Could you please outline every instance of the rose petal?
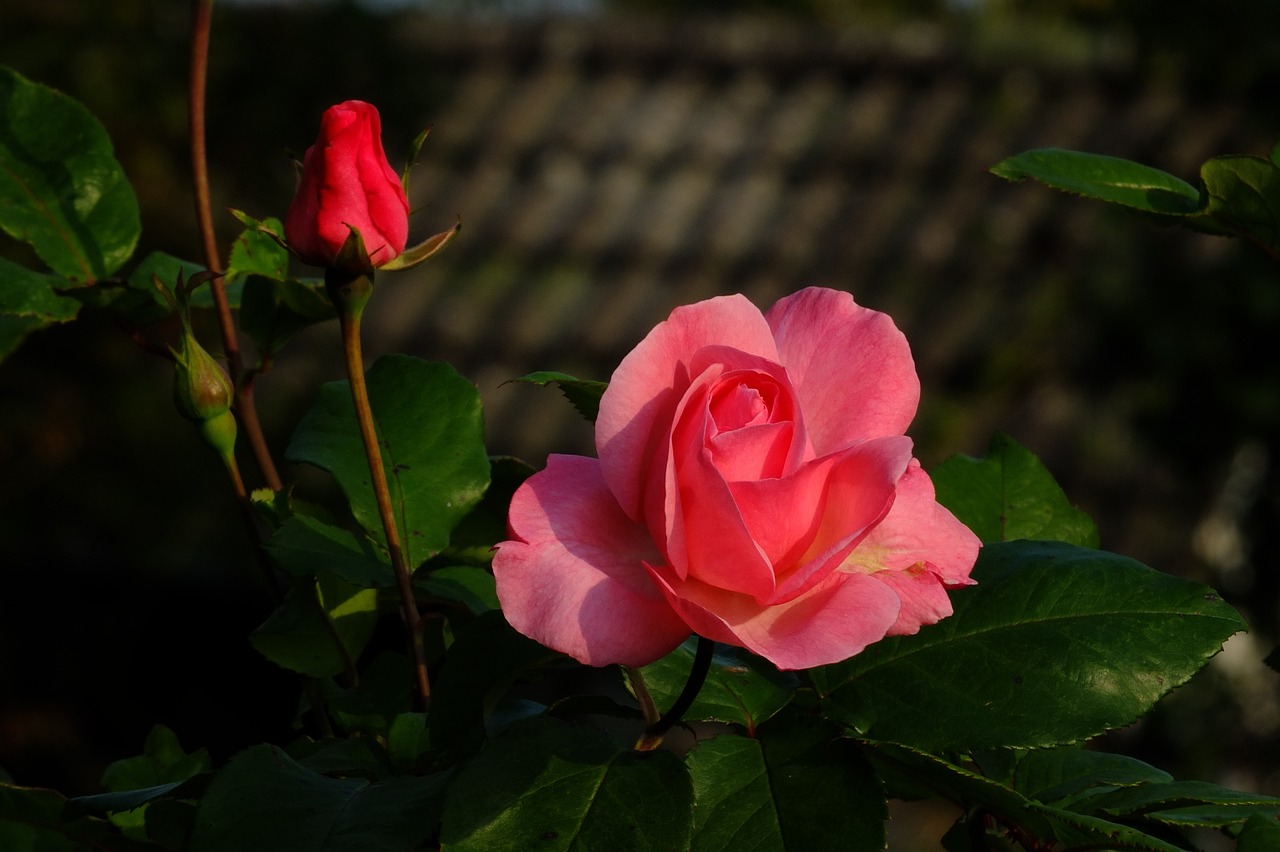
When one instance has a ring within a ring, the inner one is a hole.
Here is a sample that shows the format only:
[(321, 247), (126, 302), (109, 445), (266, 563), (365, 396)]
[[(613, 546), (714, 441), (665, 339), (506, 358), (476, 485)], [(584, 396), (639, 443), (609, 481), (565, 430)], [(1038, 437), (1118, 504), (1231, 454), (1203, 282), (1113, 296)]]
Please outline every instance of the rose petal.
[(887, 635), (910, 635), (918, 632), (922, 625), (935, 623), (952, 614), (953, 608), (945, 586), (937, 574), (922, 564), (918, 564), (900, 571), (885, 571), (869, 576), (883, 583), (897, 594), (901, 602), (898, 618), (889, 630)]
[(698, 634), (713, 640), (743, 647), (772, 661), (781, 669), (801, 669), (838, 662), (858, 653), (868, 645), (883, 638), (896, 621), (900, 605), (899, 597), (886, 585), (864, 575), (836, 573), (804, 595), (777, 606), (761, 606), (747, 596), (727, 594), (694, 581), (681, 582), (668, 570), (646, 566), (671, 605)]
[[(646, 507), (646, 519), (654, 537), (665, 534), (667, 562), (679, 577), (693, 576), (721, 588), (766, 597), (772, 594), (775, 585), (772, 566), (746, 526), (731, 491), (705, 442), (705, 435), (713, 428), (706, 397), (716, 382), (715, 370), (697, 378), (676, 412), (676, 425), (672, 438), (664, 502), (659, 510)], [(655, 531), (654, 526), (659, 517), (666, 523), (662, 529)]]
[(650, 579), (642, 562), (658, 558), (645, 528), (623, 515), (603, 481), (597, 461), (586, 457), (551, 455), (546, 468), (526, 481), (513, 496), (509, 517), (511, 540), (498, 544), (493, 561), (498, 596), (507, 619), (516, 630), (587, 665), (600, 666), (614, 663), (643, 666), (667, 654), (688, 636), (691, 629), (674, 613)]
[(934, 488), (929, 477), (914, 458), (897, 486), (897, 495), (890, 513), (849, 555), (843, 570), (855, 570), (867, 573), (906, 569), (917, 564), (925, 564), (948, 586), (972, 585), (969, 576), (981, 545), (979, 539), (947, 509), (936, 502)]
[(921, 389), (907, 341), (886, 314), (858, 306), (849, 293), (821, 288), (807, 288), (777, 302), (766, 315), (776, 340), (781, 363), (785, 366), (797, 391), (812, 446), (818, 455), (825, 455), (855, 441), (871, 437), (903, 434), (915, 415)]
[(656, 326), (621, 362), (601, 400), (596, 426), (596, 444), (604, 476), (625, 514), (638, 521), (643, 515), (642, 493), (650, 471), (661, 465), (675, 408), (692, 378), (689, 364), (696, 352), (709, 345), (723, 345), (777, 361), (777, 352), (770, 329), (757, 308), (741, 295), (720, 297), (675, 309), (667, 320)]

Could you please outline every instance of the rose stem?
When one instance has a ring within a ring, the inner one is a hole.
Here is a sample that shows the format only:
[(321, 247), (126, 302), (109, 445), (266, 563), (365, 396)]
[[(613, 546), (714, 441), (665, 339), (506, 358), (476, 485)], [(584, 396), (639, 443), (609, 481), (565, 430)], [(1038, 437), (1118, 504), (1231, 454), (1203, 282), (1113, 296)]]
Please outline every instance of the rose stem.
[(282, 483), (267, 445), (256, 411), (253, 394), (253, 374), (245, 375), (235, 325), (221, 276), (221, 268), (213, 224), (208, 176), (205, 125), (206, 86), (213, 0), (195, 0), (192, 27), (189, 85), (189, 127), (195, 210), (206, 266), (213, 275), (210, 284), (225, 354), (235, 390), (234, 409), (266, 485), (273, 491), (281, 491)]
[[(265, 482), (272, 491), (281, 491), (282, 483), (266, 442), (256, 411), (253, 393), (253, 375), (243, 376), (243, 365), (233, 320), (221, 276), (221, 268), (213, 225), (208, 178), (205, 124), (206, 85), (213, 0), (195, 0), (192, 28), (189, 83), (189, 128), (195, 209), (207, 269), (212, 273), (210, 283), (223, 345), (235, 389), (234, 410)], [(246, 488), (233, 457), (226, 466), (246, 524), (254, 541), (260, 541), (261, 536)], [(306, 679), (304, 689), (311, 703), (323, 734), (332, 736), (326, 700), (314, 680)], [(284, 600), (264, 551), (255, 548), (268, 591), (277, 607)]]
[(415, 669), (418, 692), (423, 712), (429, 707), (431, 695), (423, 642), (423, 624), (414, 595), (411, 576), (405, 562), (400, 536), (391, 505), (390, 493), (365, 382), (360, 336), (360, 319), (373, 288), (372, 274), (351, 276), (330, 268), (326, 272), (326, 289), (338, 313), (352, 396), (381, 522), (384, 529), (387, 545), (401, 600), (403, 616), (410, 634), (410, 649)]
[(625, 672), (640, 707), (646, 728), (653, 727), (659, 720), (660, 714), (639, 669), (628, 666), (622, 666)]
[(699, 635), (694, 661), (684, 688), (679, 696), (665, 715), (647, 728), (635, 747), (636, 751), (648, 751), (657, 748), (666, 734), (677, 724), (690, 707), (704, 684), (711, 665), (715, 642)]

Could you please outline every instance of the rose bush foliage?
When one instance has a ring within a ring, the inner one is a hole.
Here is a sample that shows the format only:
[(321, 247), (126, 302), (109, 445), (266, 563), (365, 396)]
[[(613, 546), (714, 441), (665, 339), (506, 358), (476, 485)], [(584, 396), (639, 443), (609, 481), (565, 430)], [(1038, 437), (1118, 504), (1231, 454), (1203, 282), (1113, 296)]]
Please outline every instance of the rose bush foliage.
[(595, 434), (599, 459), (557, 454), (516, 492), (509, 515), (509, 540), (498, 545), (493, 567), (504, 612), (515, 629), (586, 664), (646, 665), (668, 653), (691, 633), (757, 652), (785, 670), (807, 668), (846, 659), (887, 635), (911, 634), (951, 613), (947, 589), (966, 585), (980, 545), (976, 537), (939, 504), (904, 432), (915, 414), (920, 388), (907, 341), (887, 315), (857, 305), (848, 293), (813, 287), (782, 299), (764, 315), (742, 295), (721, 297), (677, 309), (621, 362), (600, 402)]
[[(299, 186), (284, 220), (285, 237), (292, 250), (307, 264), (327, 267), (356, 264), (350, 271), (361, 272), (385, 265), (404, 251), (408, 236), (409, 204), (400, 178), (390, 166), (382, 146), (380, 117), (376, 108), (362, 101), (350, 100), (331, 107), (323, 113), (317, 142), (305, 152)], [(343, 248), (353, 231), (360, 234), (368, 264), (344, 254)]]

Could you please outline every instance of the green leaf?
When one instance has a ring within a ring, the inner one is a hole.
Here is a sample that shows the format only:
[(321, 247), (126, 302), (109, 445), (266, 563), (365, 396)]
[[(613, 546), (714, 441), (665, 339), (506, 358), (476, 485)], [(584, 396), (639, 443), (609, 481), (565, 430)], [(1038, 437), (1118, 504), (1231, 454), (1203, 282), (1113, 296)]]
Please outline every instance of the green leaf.
[(427, 714), (416, 712), (404, 712), (396, 715), (392, 721), (387, 736), (387, 752), (394, 771), (398, 773), (408, 773), (413, 771), (429, 749), (430, 741), (427, 724)]
[(13, 353), (30, 334), (51, 324), (42, 318), (13, 316), (0, 313), (0, 360)]
[(1115, 791), (1090, 800), (1088, 812), (1100, 816), (1136, 818), (1173, 826), (1205, 826), (1220, 827), (1239, 824), (1255, 815), (1274, 818), (1280, 817), (1280, 799), (1221, 787), (1212, 783), (1193, 781), (1172, 781), (1164, 783), (1153, 783)]
[(915, 635), (884, 639), (847, 661), (810, 672), (816, 687), (848, 724), (871, 737), (904, 743), (927, 751), (1046, 746), (1075, 743), (1132, 721), (1200, 668), (1230, 635), (1246, 627), (1239, 615), (1206, 586), (1156, 572), (1126, 557), (1049, 542), (1012, 542), (984, 546), (973, 574), (979, 584), (952, 593), (955, 614)]
[(73, 281), (92, 282), (112, 274), (132, 255), (140, 232), (138, 206), (134, 193), (114, 155), (106, 131), (84, 106), (62, 93), (32, 82), (8, 68), (0, 67), (0, 229), (32, 246), (39, 257), (53, 271)]
[(1090, 548), (1098, 547), (1098, 534), (1094, 522), (1085, 514), (1072, 506), (1052, 476), (1035, 456), (1008, 436), (997, 433), (991, 440), (986, 458), (978, 459), (965, 455), (955, 455), (942, 462), (930, 474), (940, 503), (951, 511), (984, 542), (998, 542), (1018, 539), (1055, 540)]
[(507, 516), (512, 497), (517, 489), (535, 470), (526, 462), (507, 456), (491, 456), (491, 483), (483, 498), (466, 517), (462, 519), (454, 529), (446, 557), (486, 563), (491, 562), (494, 543), (507, 538)]
[(670, 852), (689, 848), (694, 795), (687, 771), (677, 756), (663, 751), (637, 753), (614, 742), (596, 730), (544, 717), (509, 728), (464, 768), (452, 786), (445, 807), (441, 834), (442, 846), (454, 852), (522, 852), (526, 850), (627, 850), (631, 852)]
[(298, 578), (282, 604), (250, 635), (250, 643), (263, 655), (282, 667), (316, 678), (340, 674), (348, 670), (372, 635), (377, 619), (377, 590), (355, 586), (321, 572), (316, 578)]
[(1125, 825), (1044, 805), (968, 769), (956, 765), (940, 757), (895, 744), (872, 742), (866, 744), (868, 754), (876, 766), (895, 773), (906, 773), (916, 777), (939, 795), (966, 810), (980, 809), (979, 813), (992, 816), (1005, 826), (1020, 828), (1024, 833), (1048, 845), (1054, 841), (1070, 848), (1142, 852), (1185, 852), (1182, 848)]
[(130, 790), (135, 790), (184, 781), (211, 768), (211, 760), (207, 750), (203, 748), (188, 754), (182, 748), (175, 733), (164, 725), (155, 725), (147, 736), (142, 755), (117, 761), (107, 767), (102, 777), (102, 785), (107, 790), (116, 792)]
[(695, 791), (693, 852), (735, 852), (746, 849), (762, 852), (800, 850), (843, 852), (877, 852), (884, 848), (885, 796), (872, 770), (850, 742), (816, 731), (788, 732), (784, 737), (755, 739), (725, 734), (697, 743), (686, 759)]
[(75, 288), (76, 284), (60, 276), (36, 272), (0, 257), (0, 314), (39, 318), (49, 323), (64, 322), (74, 318), (81, 304), (76, 300), (65, 296), (57, 291)]
[[(758, 725), (773, 716), (789, 703), (800, 681), (793, 674), (780, 672), (769, 662), (738, 648), (717, 644), (708, 676), (693, 704), (682, 718), (692, 721), (714, 721), (744, 725), (749, 735), (753, 735)], [(647, 688), (660, 709), (670, 708), (683, 689), (695, 656), (697, 639), (690, 639), (661, 660), (644, 667), (640, 671)]]
[(0, 849), (22, 852), (92, 852), (99, 849), (137, 849), (150, 848), (129, 843), (110, 822), (93, 817), (68, 813), (67, 800), (62, 794), (52, 790), (0, 784)]
[(1280, 165), (1270, 160), (1258, 157), (1233, 155), (1216, 157), (1204, 163), (1201, 169), (1201, 176), (1209, 196), (1208, 213), (1228, 227), (1265, 245), (1280, 248)]
[(335, 777), (362, 777), (373, 782), (392, 775), (392, 768), (387, 752), (375, 737), (356, 736), (347, 738), (337, 738), (331, 737), (316, 741), (306, 739), (292, 743), (288, 747), (289, 755), (304, 767), (319, 774)]
[(1013, 181), (1032, 178), (1053, 188), (1159, 215), (1186, 216), (1200, 212), (1203, 206), (1199, 190), (1186, 182), (1161, 170), (1119, 158), (1056, 148), (1034, 149), (1007, 158), (989, 169), (994, 175)]
[(376, 550), (369, 540), (306, 515), (293, 515), (285, 520), (264, 546), (276, 566), (286, 572), (299, 577), (313, 576), (321, 572), (330, 574), (356, 587), (365, 588), (394, 586), (395, 580), (391, 567), (383, 554)]
[(557, 384), (562, 392), (586, 420), (594, 422), (598, 414), (600, 399), (608, 386), (606, 382), (579, 379), (561, 372), (551, 371), (542, 371), (529, 374), (512, 381), (542, 385)]
[(66, 322), (76, 318), (81, 302), (60, 292), (79, 286), (58, 275), (42, 274), (0, 258), (0, 360), (11, 353), (30, 333), (53, 324)]
[(1051, 804), (1072, 800), (1086, 793), (1095, 792), (1100, 788), (1109, 789), (1172, 781), (1172, 777), (1167, 773), (1131, 757), (1077, 748), (1030, 750), (1019, 757), (1010, 785), (1028, 798)]
[(330, 712), (345, 731), (385, 738), (395, 719), (400, 715), (410, 711), (413, 703), (413, 667), (405, 654), (383, 650), (363, 669), (358, 686), (345, 690), (329, 680), (321, 682)]
[[(1259, 815), (1253, 815), (1246, 821), (1238, 837), (1238, 843), (1236, 852), (1273, 852), (1280, 847), (1280, 821), (1274, 818), (1269, 818)], [(1280, 152), (1280, 145), (1276, 148)]]
[(260, 276), (278, 282), (286, 280), (289, 252), (275, 239), (261, 228), (278, 234), (283, 232), (283, 224), (277, 218), (268, 218), (247, 228), (233, 242), (225, 274), (228, 280), (253, 276)]
[(214, 778), (199, 805), (191, 852), (280, 852), (367, 852), (371, 850), (406, 850), (416, 848), (431, 836), (439, 819), (442, 775), (420, 777), (400, 776), (376, 784), (360, 778), (329, 778), (305, 768), (275, 746), (258, 745), (236, 755)]
[[(391, 492), (393, 511), (404, 543), (405, 557), (411, 569), (448, 546), (450, 531), (482, 497), (489, 480), (489, 461), (484, 447), (480, 398), (475, 388), (446, 364), (432, 363), (401, 355), (381, 357), (367, 374), (367, 386)], [(376, 537), (382, 537), (381, 525), (347, 381), (324, 384), (316, 403), (297, 428), (285, 453), (290, 460), (309, 463), (333, 473), (347, 497), (356, 520)]]
[(264, 359), (276, 353), (297, 333), (315, 324), (334, 318), (336, 313), (332, 303), (324, 293), (322, 282), (287, 280), (281, 281), (259, 275), (250, 275), (244, 280), (241, 301), (241, 324), (244, 331), (254, 340)]
[(434, 695), (429, 719), (430, 737), (434, 744), (464, 754), (479, 748), (484, 739), (486, 722), (514, 680), (529, 669), (559, 659), (558, 655), (515, 631), (498, 610), (481, 614), (459, 631), (434, 682)]
[(488, 570), (475, 566), (448, 566), (434, 569), (424, 576), (420, 575), (414, 578), (414, 588), (429, 598), (459, 604), (475, 615), (500, 608), (494, 577)]

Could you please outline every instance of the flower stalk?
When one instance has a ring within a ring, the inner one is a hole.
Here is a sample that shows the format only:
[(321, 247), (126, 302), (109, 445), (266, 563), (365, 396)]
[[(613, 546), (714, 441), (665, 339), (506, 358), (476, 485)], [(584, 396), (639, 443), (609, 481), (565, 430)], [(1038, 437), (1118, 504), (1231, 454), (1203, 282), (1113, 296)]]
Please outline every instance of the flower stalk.
[(265, 483), (272, 491), (280, 491), (283, 485), (269, 450), (256, 410), (253, 393), (253, 375), (245, 372), (235, 324), (221, 275), (222, 270), (213, 223), (208, 175), (205, 124), (206, 85), (213, 0), (194, 0), (189, 73), (189, 130), (195, 211), (206, 267), (211, 274), (210, 285), (224, 352), (234, 388), (234, 411)]
[(326, 271), (326, 290), (338, 312), (345, 359), (356, 417), (371, 476), (371, 481), (382, 526), (401, 601), (402, 614), (410, 635), (410, 650), (415, 672), (416, 687), (422, 711), (429, 707), (431, 694), (423, 640), (423, 624), (412, 586), (411, 574), (406, 564), (400, 535), (392, 507), (389, 488), (366, 385), (360, 336), (361, 316), (373, 290), (373, 272), (352, 275), (330, 266)]
[[(683, 690), (671, 707), (662, 717), (648, 726), (634, 748), (638, 751), (651, 751), (658, 747), (667, 733), (680, 721), (692, 705), (705, 682), (713, 658), (715, 643), (711, 640), (698, 635), (695, 657)], [(648, 698), (647, 688), (643, 694)], [(653, 705), (650, 697), (649, 706)], [(645, 701), (641, 699), (643, 708)]]

